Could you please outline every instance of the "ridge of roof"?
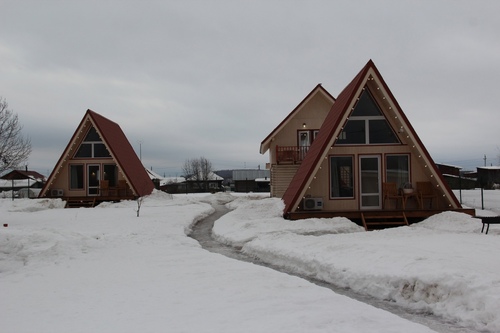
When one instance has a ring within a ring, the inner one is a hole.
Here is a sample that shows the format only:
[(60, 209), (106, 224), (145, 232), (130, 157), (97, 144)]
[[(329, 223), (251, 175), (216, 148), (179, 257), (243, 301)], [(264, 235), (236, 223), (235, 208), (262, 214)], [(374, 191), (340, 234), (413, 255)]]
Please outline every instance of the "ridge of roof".
[(313, 95), (319, 91), (323, 93), (334, 102), (337, 100), (323, 87), (321, 83), (320, 83), (315, 86), (299, 104), (279, 123), (277, 127), (272, 130), (268, 136), (261, 142), (260, 149), (260, 153), (263, 154), (268, 150), (263, 147), (275, 136), (275, 134), (286, 125), (288, 122)]

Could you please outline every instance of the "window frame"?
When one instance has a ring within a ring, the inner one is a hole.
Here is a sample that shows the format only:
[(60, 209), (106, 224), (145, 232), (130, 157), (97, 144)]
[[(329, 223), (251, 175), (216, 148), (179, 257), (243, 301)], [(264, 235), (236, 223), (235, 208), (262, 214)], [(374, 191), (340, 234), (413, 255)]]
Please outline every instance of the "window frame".
[[(344, 146), (353, 145), (392, 145), (401, 144), (401, 142), (388, 120), (385, 116), (375, 98), (368, 87), (366, 85), (357, 99), (360, 100), (363, 93), (367, 93), (372, 102), (377, 109), (379, 115), (353, 115), (357, 110), (358, 103), (355, 105), (352, 112), (338, 136), (336, 144)], [(381, 142), (371, 142), (371, 138), (372, 134), (369, 132), (375, 130), (369, 124), (375, 124), (375, 121), (380, 121), (380, 119), (384, 121), (392, 135), (395, 141)], [(361, 139), (359, 134), (352, 139), (353, 142), (341, 142), (344, 141), (351, 140), (352, 132), (350, 136), (349, 133), (344, 130), (351, 126), (355, 124), (354, 128), (360, 131), (364, 136), (364, 140)]]
[[(355, 174), (355, 160), (354, 155), (329, 155), (329, 198), (332, 200), (336, 200), (355, 199), (355, 183), (356, 179)], [(338, 167), (346, 167), (344, 166), (350, 167), (348, 178), (350, 178), (346, 187), (347, 189), (350, 184), (350, 192), (346, 192), (343, 196), (342, 192), (342, 188), (338, 185), (340, 185), (340, 178), (342, 178), (341, 172), (338, 168), (334, 171), (335, 164)], [(336, 159), (350, 159), (350, 165), (342, 165), (332, 162)], [(334, 184), (336, 178), (337, 180), (337, 184)], [(334, 189), (335, 185), (339, 188)], [(338, 194), (335, 193), (338, 192)]]
[[(69, 178), (69, 190), (84, 190), (85, 188), (85, 179), (84, 164), (69, 164), (69, 170), (68, 174)], [(81, 168), (80, 172), (76, 171), (76, 175), (75, 179), (73, 176), (74, 174), (74, 169), (78, 167)], [(74, 181), (76, 181), (76, 185), (77, 187), (73, 187)], [(81, 187), (78, 187), (80, 184), (81, 182)]]
[[(96, 129), (92, 125), (87, 132), (85, 137), (80, 144), (73, 157), (75, 159), (87, 159), (91, 158), (98, 159), (105, 159), (112, 158), (111, 154), (108, 148), (102, 139), (98, 134)], [(87, 147), (86, 149), (80, 157), (79, 154), (82, 150), (82, 147)], [(107, 155), (98, 153), (103, 151), (107, 152)], [(104, 149), (97, 148), (98, 145), (102, 145)], [(96, 135), (99, 139), (99, 142), (95, 137)]]
[[(411, 183), (411, 154), (407, 153), (387, 153), (384, 157), (384, 173), (385, 181), (395, 183), (399, 187), (397, 188), (402, 188), (405, 183)], [(399, 178), (400, 171), (405, 169), (397, 168), (399, 169), (390, 168), (388, 159), (392, 157), (407, 157), (407, 168), (406, 172), (408, 177), (401, 177), (400, 181), (393, 179), (395, 178)], [(398, 176), (395, 177), (389, 174), (389, 170), (397, 170)]]

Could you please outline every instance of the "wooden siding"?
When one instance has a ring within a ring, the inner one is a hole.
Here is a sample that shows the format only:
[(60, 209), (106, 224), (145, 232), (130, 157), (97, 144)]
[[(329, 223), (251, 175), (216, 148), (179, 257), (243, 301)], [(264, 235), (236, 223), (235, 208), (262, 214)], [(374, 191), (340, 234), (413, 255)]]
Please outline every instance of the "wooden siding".
[(274, 165), (271, 170), (271, 196), (281, 198), (285, 192), (293, 178), (298, 169), (298, 165), (291, 164), (287, 165)]

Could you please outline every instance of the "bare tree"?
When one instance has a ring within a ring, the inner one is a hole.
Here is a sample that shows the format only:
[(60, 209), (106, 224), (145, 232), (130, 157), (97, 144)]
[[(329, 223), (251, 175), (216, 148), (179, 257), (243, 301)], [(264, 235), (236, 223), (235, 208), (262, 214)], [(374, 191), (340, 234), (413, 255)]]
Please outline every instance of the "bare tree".
[(188, 179), (198, 179), (198, 175), (200, 174), (200, 169), (199, 160), (197, 159), (186, 159), (184, 163), (182, 170), (185, 178)]
[(210, 175), (213, 171), (212, 164), (206, 157), (201, 157), (196, 159), (188, 159), (186, 160), (182, 169), (184, 174), (185, 179), (190, 181), (195, 182), (200, 190), (205, 190), (206, 181), (210, 179)]
[(140, 213), (140, 211), (142, 204), (144, 200), (144, 197), (139, 197), (137, 200), (137, 208), (136, 213), (137, 211), (137, 217), (139, 217)]
[(200, 157), (199, 159), (200, 171), (202, 180), (205, 181), (209, 180), (210, 175), (212, 172), (213, 171), (212, 164), (209, 160), (204, 157)]
[(27, 160), (32, 150), (30, 137), (23, 137), (21, 133), (22, 127), (19, 122), (18, 117), (13, 111), (8, 109), (8, 104), (5, 99), (0, 97), (0, 175), (7, 170), (19, 167), (23, 162)]

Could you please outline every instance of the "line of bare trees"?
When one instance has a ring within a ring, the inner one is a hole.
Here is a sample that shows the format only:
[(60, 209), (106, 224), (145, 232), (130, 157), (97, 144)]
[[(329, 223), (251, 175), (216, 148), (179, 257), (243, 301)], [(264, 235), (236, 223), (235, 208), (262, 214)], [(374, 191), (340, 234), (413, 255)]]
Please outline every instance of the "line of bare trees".
[(182, 168), (183, 173), (186, 180), (192, 181), (198, 184), (198, 187), (205, 190), (205, 186), (210, 178), (209, 179), (210, 175), (213, 171), (213, 167), (211, 161), (204, 157), (198, 157), (200, 158), (188, 159), (186, 160)]

